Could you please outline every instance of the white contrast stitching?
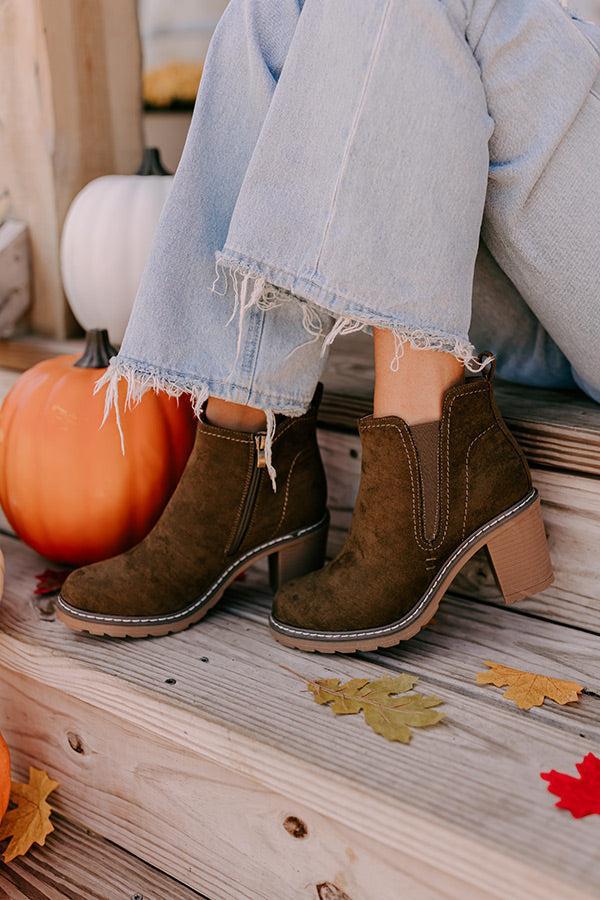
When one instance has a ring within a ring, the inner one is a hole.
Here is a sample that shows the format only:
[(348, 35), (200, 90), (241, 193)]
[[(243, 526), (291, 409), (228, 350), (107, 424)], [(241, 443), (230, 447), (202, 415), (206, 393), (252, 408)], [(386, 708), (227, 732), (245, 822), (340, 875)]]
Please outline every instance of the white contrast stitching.
[(291, 464), (286, 482), (286, 486), (283, 506), (280, 518), (275, 530), (277, 532), (281, 527), (284, 521), (287, 509), (291, 481), (291, 477), (297, 461), (303, 454), (308, 452), (312, 449), (309, 446), (298, 451)]
[(388, 626), (361, 631), (349, 632), (314, 632), (290, 627), (279, 622), (271, 616), (270, 623), (277, 630), (303, 638), (313, 638), (327, 641), (355, 639), (373, 637), (401, 630), (420, 614), (421, 610), (428, 604), (431, 597), (457, 558), (483, 535), (488, 531), (498, 526), (502, 521), (515, 515), (524, 507), (532, 504), (538, 498), (537, 490), (533, 489), (523, 500), (483, 526), (471, 535), (468, 540), (460, 545), (440, 570), (419, 602), (404, 618)]
[(494, 422), (472, 440), (469, 445), (466, 456), (465, 477), (466, 490), (465, 491), (465, 503), (463, 521), (461, 536), (464, 540), (466, 529), (467, 516), (469, 499), (469, 462), (471, 449), (478, 440), (493, 429), (498, 427), (498, 423)]
[(245, 440), (245, 439), (234, 438), (230, 436), (202, 429), (201, 434), (208, 436), (213, 436), (217, 438), (245, 444), (247, 445), (251, 444), (253, 435), (251, 432), (249, 435), (249, 439)]
[(176, 613), (161, 616), (139, 617), (127, 617), (105, 616), (84, 612), (66, 603), (62, 596), (58, 596), (57, 603), (62, 609), (78, 618), (90, 619), (108, 624), (120, 623), (131, 624), (157, 624), (161, 622), (172, 621), (186, 617), (200, 607), (211, 598), (214, 593), (232, 571), (248, 558), (271, 546), (296, 539), (312, 531), (316, 531), (326, 523), (329, 515), (325, 515), (319, 522), (279, 538), (273, 539), (249, 550), (227, 568), (205, 594), (190, 606)]
[(450, 513), (450, 441), (451, 413), (455, 400), (489, 392), (487, 386), (482, 387), (455, 395), (450, 402), (447, 414), (446, 441), (446, 514), (444, 530), (439, 540), (431, 542), (431, 549), (437, 550), (441, 547), (445, 539), (448, 529)]

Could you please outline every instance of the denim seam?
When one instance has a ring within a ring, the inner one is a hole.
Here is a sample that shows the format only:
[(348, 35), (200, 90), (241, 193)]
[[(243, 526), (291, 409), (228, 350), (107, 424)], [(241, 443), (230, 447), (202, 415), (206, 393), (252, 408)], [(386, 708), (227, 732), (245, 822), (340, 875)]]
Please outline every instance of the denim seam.
[(346, 171), (352, 145), (354, 141), (359, 123), (364, 107), (366, 95), (379, 54), (384, 31), (389, 15), (392, 0), (388, 0), (380, 23), (359, 99), (358, 105), (354, 115), (350, 131), (345, 146), (333, 194), (332, 200), (321, 243), (317, 253), (313, 274), (317, 274), (326, 243), (329, 235), (337, 206), (337, 202), (343, 178)]
[[(368, 325), (390, 329), (408, 327), (430, 332), (452, 341), (458, 339), (469, 342), (468, 336), (444, 331), (437, 326), (420, 323), (408, 323), (405, 319), (401, 320), (382, 315), (359, 303), (338, 286), (326, 287), (318, 284), (308, 276), (295, 274), (286, 268), (255, 257), (251, 257), (231, 246), (227, 246), (217, 254), (218, 263), (230, 267), (236, 264), (246, 267), (257, 277), (264, 277), (269, 283), (273, 279), (278, 280), (279, 275), (292, 280), (294, 286), (305, 287), (318, 294), (323, 300), (312, 297), (304, 298), (328, 312), (335, 317), (342, 316), (350, 318), (363, 317)], [(339, 309), (340, 304), (346, 302), (351, 307)], [(293, 288), (280, 286), (293, 293)], [(263, 267), (269, 271), (260, 271), (258, 267)], [(326, 302), (332, 304), (327, 307)], [(234, 255), (234, 260), (230, 254)]]
[(265, 318), (265, 311), (258, 307), (258, 320), (255, 325), (256, 338), (254, 343), (252, 365), (251, 371), (248, 372), (249, 381), (248, 394), (248, 398), (250, 398), (253, 390), (257, 366), (260, 353), (262, 340), (264, 332)]
[(472, 46), (468, 38), (469, 22), (467, 25), (465, 36), (467, 43), (471, 48), (475, 61), (481, 70), (481, 67), (476, 55), (479, 45), (488, 26), (490, 20), (496, 8), (496, 3), (494, 3), (490, 9), (476, 41)]
[[(530, 201), (537, 187), (561, 146), (567, 138), (579, 118), (590, 95), (598, 96), (595, 93), (595, 85), (598, 78), (597, 72), (587, 94), (582, 98), (581, 103), (574, 112), (572, 117), (569, 122), (565, 126), (557, 142), (545, 161), (543, 167), (534, 182), (531, 186), (523, 202), (524, 207)], [(590, 46), (595, 46), (590, 42)]]
[[(260, 343), (264, 326), (264, 312), (255, 306), (248, 310), (247, 329), (247, 337), (244, 343), (244, 350), (242, 358), (240, 362), (240, 370), (243, 377), (247, 384), (246, 390), (247, 392), (246, 402), (247, 404), (252, 393), (253, 384), (260, 347)], [(243, 326), (240, 321), (240, 328)]]

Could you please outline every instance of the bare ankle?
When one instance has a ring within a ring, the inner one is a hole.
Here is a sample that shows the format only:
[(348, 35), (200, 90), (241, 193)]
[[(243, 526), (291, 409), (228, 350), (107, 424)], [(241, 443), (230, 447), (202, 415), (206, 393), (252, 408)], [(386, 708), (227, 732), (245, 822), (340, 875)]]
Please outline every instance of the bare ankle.
[(407, 344), (396, 371), (391, 370), (390, 365), (395, 353), (394, 337), (390, 331), (375, 330), (375, 374), (374, 417), (399, 416), (411, 425), (433, 422), (441, 419), (443, 399), (447, 389), (464, 381), (464, 365), (449, 353), (431, 350), (416, 350)]
[(215, 425), (233, 430), (248, 432), (256, 432), (262, 430), (266, 427), (266, 418), (264, 410), (211, 397), (208, 401), (205, 414), (209, 423)]

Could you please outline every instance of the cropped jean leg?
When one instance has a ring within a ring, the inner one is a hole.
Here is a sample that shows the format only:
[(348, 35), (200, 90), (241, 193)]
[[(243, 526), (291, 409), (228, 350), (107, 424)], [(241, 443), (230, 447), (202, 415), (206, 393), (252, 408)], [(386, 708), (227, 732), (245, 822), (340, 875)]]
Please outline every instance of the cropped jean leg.
[[(302, 9), (302, 0), (231, 0), (213, 36), (190, 129), (170, 195), (165, 203), (122, 345), (100, 386), (107, 384), (107, 412), (118, 396), (118, 382), (122, 377), (127, 386), (126, 405), (137, 402), (147, 390), (163, 390), (176, 397), (188, 392), (198, 412), (209, 395), (295, 416), (305, 411), (322, 367), (321, 346), (313, 339), (329, 326), (329, 316), (306, 309), (300, 302), (286, 303), (265, 313), (271, 296), (268, 292), (240, 317), (240, 305), (247, 307), (249, 280), (237, 277), (224, 287), (222, 278), (215, 283), (215, 252), (222, 249), (236, 202), (273, 96)], [(301, 354), (291, 352), (301, 343), (307, 343)]]
[[(473, 270), (485, 197), (488, 164), (487, 145), (491, 127), (477, 65), (462, 36), (448, 27), (448, 16), (439, 3), (412, 3), (410, 16), (396, 0), (297, 2), (293, 0), (232, 0), (215, 34), (184, 154), (160, 222), (122, 347), (99, 386), (108, 385), (107, 410), (117, 398), (119, 378), (127, 380), (127, 402), (136, 402), (147, 389), (191, 394), (198, 410), (208, 395), (265, 409), (272, 422), (274, 413), (298, 415), (307, 410), (324, 363), (324, 346), (339, 332), (372, 325), (394, 328), (399, 340), (450, 350), (469, 363), (474, 357), (468, 338)], [(215, 251), (221, 252), (215, 274)]]
[(307, 0), (232, 0), (215, 34), (184, 155), (166, 205), (121, 350), (99, 385), (108, 384), (107, 409), (117, 397), (119, 377), (125, 376), (131, 402), (150, 388), (192, 394), (197, 409), (209, 395), (265, 409), (272, 428), (275, 413), (298, 415), (307, 409), (323, 364), (324, 350), (336, 335), (374, 325), (394, 331), (398, 355), (405, 345), (450, 351), (472, 369), (478, 366), (469, 334), (473, 277), (481, 228), (489, 248), (544, 328), (573, 365), (582, 386), (598, 391), (599, 269), (597, 261), (599, 176), (597, 82), (600, 66), (594, 30), (575, 21), (553, 0)]
[(475, 0), (465, 34), (480, 67), (489, 110), (496, 126), (490, 141), (490, 172), (482, 234), (487, 246), (512, 283), (502, 285), (502, 278), (489, 278), (491, 266), (485, 254), (479, 260), (476, 282), (473, 337), (498, 351), (500, 373), (511, 380), (547, 386), (573, 386), (572, 378), (597, 401), (600, 397), (600, 27), (572, 18), (555, 0)]
[[(473, 367), (473, 349), (467, 338), (475, 248), (479, 234), (482, 199), (486, 202), (482, 234), (492, 256), (484, 250), (477, 263), (478, 280), (500, 263), (505, 290), (483, 294), (476, 283), (478, 345), (500, 350), (500, 374), (525, 383), (561, 387), (579, 385), (600, 401), (600, 28), (573, 18), (556, 0), (413, 0), (365, 3), (344, 18), (344, 1), (323, 4), (307, 2), (273, 104), (236, 204), (221, 262), (286, 288), (330, 311), (338, 320), (330, 336), (365, 324), (391, 328), (401, 343), (448, 350)], [(273, 144), (297, 163), (283, 186), (269, 163)], [(312, 89), (293, 95), (305, 67), (317, 71), (321, 58), (327, 62)], [(300, 56), (300, 32), (313, 23), (314, 33)], [(302, 134), (305, 121), (317, 123), (317, 133)], [(317, 172), (307, 185), (304, 174), (313, 164)], [(268, 181), (269, 202), (261, 195), (265, 176)], [(295, 123), (288, 124), (290, 107), (295, 106)], [(261, 211), (250, 222), (250, 209)]]

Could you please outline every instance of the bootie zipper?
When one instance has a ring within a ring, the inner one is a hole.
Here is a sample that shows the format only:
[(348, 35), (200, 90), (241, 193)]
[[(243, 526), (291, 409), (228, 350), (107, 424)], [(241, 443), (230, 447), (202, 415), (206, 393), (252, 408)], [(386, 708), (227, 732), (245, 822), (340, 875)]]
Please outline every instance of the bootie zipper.
[(254, 466), (243, 509), (241, 513), (238, 526), (233, 540), (228, 551), (229, 555), (235, 554), (241, 545), (248, 529), (256, 501), (261, 478), (262, 471), (266, 466), (266, 458), (265, 454), (266, 440), (266, 433), (261, 432), (254, 435)]

